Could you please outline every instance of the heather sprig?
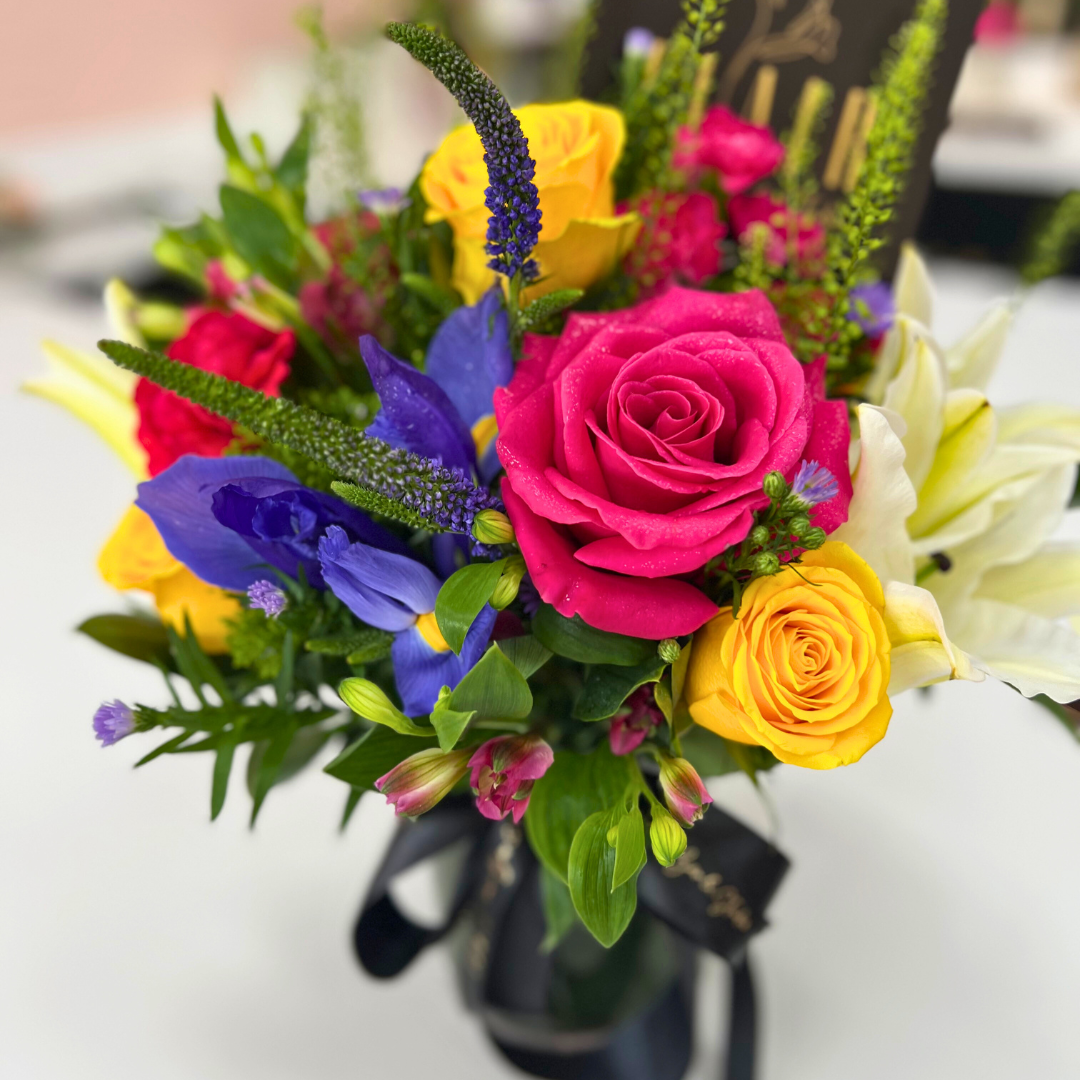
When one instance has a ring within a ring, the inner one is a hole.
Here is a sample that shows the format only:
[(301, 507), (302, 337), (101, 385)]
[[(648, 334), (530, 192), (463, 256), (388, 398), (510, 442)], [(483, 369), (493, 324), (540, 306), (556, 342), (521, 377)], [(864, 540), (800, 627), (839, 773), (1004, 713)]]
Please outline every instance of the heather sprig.
[(881, 75), (871, 95), (877, 113), (867, 141), (865, 157), (853, 190), (839, 207), (834, 224), (828, 235), (824, 286), (828, 299), (822, 325), (831, 379), (842, 382), (860, 373), (851, 370), (852, 346), (862, 331), (849, 319), (850, 295), (869, 256), (884, 244), (883, 229), (891, 219), (910, 170), (932, 79), (933, 65), (941, 45), (948, 11), (947, 0), (922, 0), (913, 18), (899, 31), (883, 64)]
[(1080, 238), (1080, 190), (1075, 190), (1065, 195), (1057, 204), (1042, 229), (1036, 234), (1030, 255), (1020, 270), (1025, 285), (1032, 286), (1063, 271)]
[(484, 200), (490, 214), (487, 232), (487, 249), (490, 267), (513, 281), (534, 281), (540, 270), (530, 255), (539, 237), (541, 217), (537, 187), (532, 183), (536, 167), (519, 122), (499, 89), (468, 57), (457, 44), (431, 30), (408, 23), (390, 23), (385, 30), (389, 38), (403, 47), (449, 90), (473, 124), (484, 148), (489, 181)]
[(270, 441), (304, 455), (332, 472), (373, 491), (387, 500), (387, 507), (398, 502), (412, 514), (425, 518), (425, 527), (441, 531), (469, 534), (476, 511), (500, 506), (498, 499), (474, 484), (463, 473), (365, 435), (362, 430), (284, 398), (272, 398), (227, 379), (122, 342), (104, 340), (98, 346), (114, 362)]
[(716, 43), (724, 27), (724, 14), (729, 0), (684, 0), (682, 19), (669, 40), (655, 78), (643, 81), (629, 96), (625, 104), (627, 136), (624, 151), (615, 175), (616, 198), (622, 201), (642, 192), (666, 186), (676, 131), (687, 121), (704, 49)]

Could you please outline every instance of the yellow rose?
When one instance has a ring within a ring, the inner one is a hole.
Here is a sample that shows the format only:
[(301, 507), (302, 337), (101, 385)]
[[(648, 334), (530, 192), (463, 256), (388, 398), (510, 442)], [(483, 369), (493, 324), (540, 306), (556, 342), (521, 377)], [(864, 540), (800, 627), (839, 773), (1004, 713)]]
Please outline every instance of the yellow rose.
[[(615, 215), (612, 177), (625, 140), (624, 120), (620, 111), (578, 99), (564, 104), (526, 106), (516, 112), (536, 165), (534, 180), (542, 214), (540, 239), (534, 251), (542, 280), (525, 292), (527, 300), (563, 288), (586, 288), (609, 273), (632, 246), (641, 225), (636, 214)], [(475, 304), (496, 279), (484, 248), (489, 212), (483, 201), (488, 182), (481, 141), (471, 124), (452, 131), (425, 164), (419, 182), (427, 205), (427, 222), (447, 221), (453, 231), (455, 252), (452, 282), (468, 303)]]
[(99, 555), (98, 568), (107, 583), (120, 590), (139, 589), (151, 593), (162, 621), (183, 633), (186, 614), (202, 648), (209, 653), (226, 653), (227, 621), (237, 615), (241, 606), (234, 595), (201, 581), (169, 553), (150, 517), (133, 504)]
[(818, 551), (805, 553), (799, 565), (753, 581), (745, 590), (737, 619), (726, 608), (694, 635), (684, 696), (693, 720), (729, 740), (765, 746), (783, 762), (822, 770), (855, 762), (884, 736), (893, 710), (887, 695), (890, 676), (890, 643), (884, 619), (885, 601), (881, 584), (869, 566), (844, 543), (828, 542)]

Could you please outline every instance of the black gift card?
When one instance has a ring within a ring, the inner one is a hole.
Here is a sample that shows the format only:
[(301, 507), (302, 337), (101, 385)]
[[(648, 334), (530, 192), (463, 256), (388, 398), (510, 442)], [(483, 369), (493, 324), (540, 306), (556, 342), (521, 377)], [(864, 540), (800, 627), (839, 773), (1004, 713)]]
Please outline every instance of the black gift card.
[[(833, 110), (823, 138), (819, 172), (824, 173), (839, 129), (843, 143), (845, 103), (854, 90), (847, 112), (850, 121), (862, 89), (870, 85), (890, 39), (914, 10), (916, 0), (731, 0), (726, 12), (726, 26), (718, 45), (720, 55), (714, 99), (750, 116), (781, 131), (790, 125), (792, 112), (807, 79), (815, 75), (828, 81), (836, 91)], [(976, 20), (986, 0), (951, 0), (945, 43), (937, 64), (918, 153), (892, 233), (894, 241), (880, 256), (880, 269), (890, 274), (896, 258), (896, 241), (914, 234), (928, 190), (933, 149), (946, 123), (950, 100)], [(666, 37), (680, 18), (681, 0), (602, 0), (583, 82), (584, 96), (600, 99), (613, 81), (626, 31), (638, 25)], [(825, 190), (839, 190), (844, 183), (834, 164), (834, 175), (826, 178)]]

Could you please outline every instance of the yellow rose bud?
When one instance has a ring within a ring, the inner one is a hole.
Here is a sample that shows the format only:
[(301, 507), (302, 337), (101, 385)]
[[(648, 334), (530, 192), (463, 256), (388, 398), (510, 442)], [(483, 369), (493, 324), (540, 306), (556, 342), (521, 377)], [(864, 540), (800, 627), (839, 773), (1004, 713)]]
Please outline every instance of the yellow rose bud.
[[(612, 176), (625, 142), (625, 125), (620, 111), (581, 100), (557, 104), (529, 105), (515, 111), (536, 164), (535, 179), (542, 216), (540, 239), (532, 255), (539, 262), (541, 281), (524, 292), (525, 301), (564, 288), (586, 288), (607, 275), (632, 246), (641, 225), (636, 214), (615, 215)], [(454, 236), (452, 283), (471, 305), (496, 281), (484, 248), (489, 212), (483, 201), (488, 182), (480, 139), (471, 124), (452, 131), (424, 165), (420, 178), (428, 222), (448, 221)]]
[(743, 594), (738, 619), (726, 608), (694, 636), (684, 696), (694, 721), (729, 740), (765, 746), (783, 762), (821, 770), (855, 762), (884, 736), (893, 710), (887, 695), (890, 676), (890, 643), (883, 616), (885, 603), (881, 584), (869, 566), (845, 544), (833, 541), (803, 555), (798, 567), (752, 581)]

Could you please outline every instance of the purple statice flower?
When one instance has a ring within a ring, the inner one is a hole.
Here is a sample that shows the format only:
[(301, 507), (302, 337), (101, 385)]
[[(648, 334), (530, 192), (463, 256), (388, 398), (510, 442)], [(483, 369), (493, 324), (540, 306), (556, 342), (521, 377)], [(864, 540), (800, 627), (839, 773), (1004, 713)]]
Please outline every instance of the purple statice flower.
[(112, 702), (105, 702), (96, 711), (93, 718), (93, 727), (96, 736), (104, 746), (111, 746), (134, 731), (135, 727), (135, 720), (133, 712), (129, 706), (117, 699)]
[(636, 26), (629, 29), (624, 36), (623, 47), (623, 57), (634, 59), (643, 59), (647, 57), (656, 40), (655, 33), (644, 27)]
[(277, 618), (285, 608), (287, 603), (287, 597), (283, 590), (267, 579), (261, 579), (248, 586), (247, 595), (252, 608), (262, 610), (268, 617)]
[(893, 324), (895, 317), (895, 305), (891, 289), (887, 283), (881, 281), (855, 286), (850, 293), (851, 307), (847, 317), (859, 326), (868, 337), (877, 338), (884, 334)]
[(829, 501), (837, 495), (839, 490), (838, 482), (829, 469), (814, 461), (803, 461), (799, 464), (792, 487), (792, 494), (808, 508)]
[(358, 200), (364, 208), (379, 215), (389, 215), (399, 213), (412, 203), (399, 187), (386, 187), (388, 188), (363, 190), (358, 193)]
[(539, 237), (541, 217), (537, 188), (533, 182), (536, 167), (519, 122), (509, 104), (490, 78), (476, 67), (460, 47), (436, 33), (413, 24), (390, 23), (386, 34), (427, 67), (455, 98), (473, 124), (484, 148), (489, 181), (484, 200), (490, 214), (486, 237), (490, 268), (512, 279), (520, 273), (526, 282), (537, 278), (540, 269), (530, 255)]

